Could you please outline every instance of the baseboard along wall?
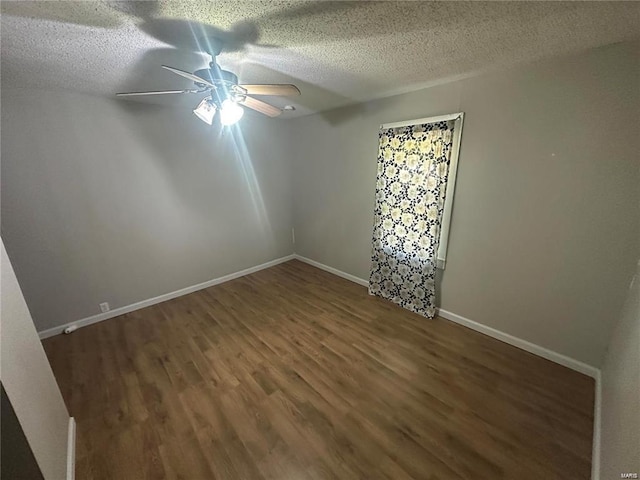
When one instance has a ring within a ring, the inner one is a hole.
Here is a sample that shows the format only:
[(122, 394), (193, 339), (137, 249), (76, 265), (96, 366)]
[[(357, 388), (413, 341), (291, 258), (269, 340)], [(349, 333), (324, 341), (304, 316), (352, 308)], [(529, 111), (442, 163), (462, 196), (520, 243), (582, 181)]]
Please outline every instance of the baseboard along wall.
[[(40, 339), (44, 339), (64, 332), (67, 327), (82, 327), (128, 313), (222, 283), (295, 259), (303, 262), (368, 288), (368, 281), (298, 254), (292, 254), (265, 263), (188, 287), (102, 313), (74, 321), (39, 332)], [(472, 329), (579, 372), (594, 378), (598, 378), (600, 370), (594, 367), (543, 347), (474, 321), (465, 317), (443, 309), (439, 309), (437, 314), (441, 317)]]
[(70, 417), (68, 427), (68, 434), (67, 457), (67, 471), (66, 480), (75, 480), (75, 472), (76, 450), (76, 425), (74, 417)]
[(252, 267), (188, 287), (145, 300), (111, 310), (108, 312), (98, 314), (38, 332), (41, 340), (55, 335), (62, 334), (67, 327), (75, 327), (80, 328), (128, 313), (191, 293), (241, 277), (285, 262), (296, 258), (293, 254)]
[[(449, 311), (439, 308), (436, 315), (462, 325), (489, 336), (569, 368), (596, 379), (599, 375), (600, 370), (595, 367), (553, 351), (546, 348), (477, 322)], [(368, 287), (368, 281), (363, 279), (341, 271), (308, 258), (296, 254), (294, 257), (303, 262), (364, 286)]]
[(595, 388), (594, 415), (593, 441), (592, 448), (592, 465), (591, 480), (600, 480), (600, 462), (601, 440), (602, 396), (602, 380), (601, 371), (599, 370), (595, 380), (596, 383)]

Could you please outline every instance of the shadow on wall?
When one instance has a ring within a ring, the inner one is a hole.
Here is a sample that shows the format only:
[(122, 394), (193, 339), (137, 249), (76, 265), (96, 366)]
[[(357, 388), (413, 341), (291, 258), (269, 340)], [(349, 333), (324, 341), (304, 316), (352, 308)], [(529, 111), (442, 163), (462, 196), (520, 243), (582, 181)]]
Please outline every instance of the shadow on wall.
[(321, 112), (320, 113), (323, 119), (331, 125), (336, 126), (357, 118), (376, 113), (379, 109), (379, 103), (375, 102), (367, 102), (365, 103), (360, 103), (330, 110)]

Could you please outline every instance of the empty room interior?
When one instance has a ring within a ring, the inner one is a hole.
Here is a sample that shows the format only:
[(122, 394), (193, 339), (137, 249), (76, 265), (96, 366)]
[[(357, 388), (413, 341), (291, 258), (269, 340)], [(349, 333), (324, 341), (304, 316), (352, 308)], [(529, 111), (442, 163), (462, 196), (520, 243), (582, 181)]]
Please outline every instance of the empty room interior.
[(640, 2), (214, 1), (1, 1), (1, 123), (1, 476), (3, 480), (198, 480), (458, 479), (603, 480), (638, 477), (640, 473)]

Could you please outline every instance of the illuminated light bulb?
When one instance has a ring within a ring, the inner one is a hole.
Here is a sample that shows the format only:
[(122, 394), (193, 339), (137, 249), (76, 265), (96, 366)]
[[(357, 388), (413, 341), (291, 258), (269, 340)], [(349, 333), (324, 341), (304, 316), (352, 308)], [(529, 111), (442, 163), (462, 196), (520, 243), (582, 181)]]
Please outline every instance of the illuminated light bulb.
[(242, 117), (244, 113), (244, 109), (239, 105), (230, 99), (227, 99), (222, 102), (220, 113), (220, 120), (222, 125), (230, 125), (234, 124), (239, 121)]

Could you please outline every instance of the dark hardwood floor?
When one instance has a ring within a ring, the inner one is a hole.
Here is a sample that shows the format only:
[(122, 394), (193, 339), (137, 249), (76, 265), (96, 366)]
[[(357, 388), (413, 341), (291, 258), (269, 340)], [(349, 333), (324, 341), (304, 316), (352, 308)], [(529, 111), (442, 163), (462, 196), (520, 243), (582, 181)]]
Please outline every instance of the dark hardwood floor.
[(77, 420), (77, 479), (326, 479), (589, 479), (590, 473), (594, 388), (592, 379), (441, 318), (429, 320), (368, 294), (365, 288), (295, 260), (285, 264), (44, 341), (44, 345), (71, 415)]

